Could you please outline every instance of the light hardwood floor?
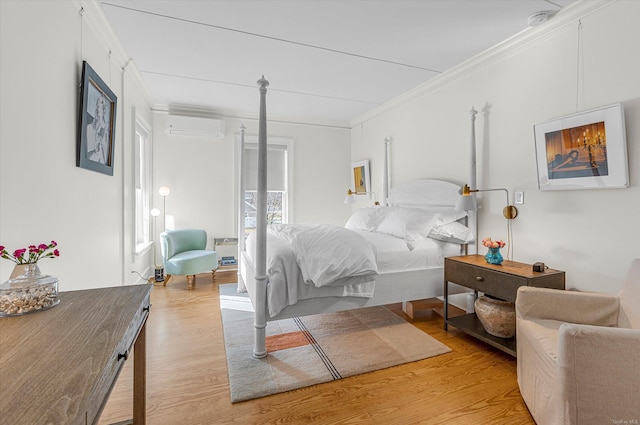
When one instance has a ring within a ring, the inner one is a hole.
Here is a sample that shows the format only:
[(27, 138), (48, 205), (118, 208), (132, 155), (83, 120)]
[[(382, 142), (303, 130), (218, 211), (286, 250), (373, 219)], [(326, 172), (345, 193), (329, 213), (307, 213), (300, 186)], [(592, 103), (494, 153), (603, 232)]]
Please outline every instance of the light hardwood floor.
[[(442, 317), (429, 310), (419, 310), (411, 323), (452, 348), (451, 353), (387, 369), (263, 398), (234, 404), (230, 402), (223, 335), (219, 307), (218, 284), (236, 282), (235, 272), (219, 272), (213, 285), (209, 274), (198, 275), (195, 289), (187, 291), (185, 278), (175, 276), (167, 287), (158, 284), (151, 292), (152, 309), (147, 324), (147, 423), (152, 425), (169, 424), (191, 425), (204, 424), (425, 424), (502, 424), (506, 425), (535, 424), (520, 395), (516, 380), (516, 359), (454, 329), (444, 332)], [(116, 423), (131, 417), (132, 371), (133, 360), (129, 358), (101, 416), (100, 424)], [(397, 314), (407, 319), (398, 303), (389, 307)]]

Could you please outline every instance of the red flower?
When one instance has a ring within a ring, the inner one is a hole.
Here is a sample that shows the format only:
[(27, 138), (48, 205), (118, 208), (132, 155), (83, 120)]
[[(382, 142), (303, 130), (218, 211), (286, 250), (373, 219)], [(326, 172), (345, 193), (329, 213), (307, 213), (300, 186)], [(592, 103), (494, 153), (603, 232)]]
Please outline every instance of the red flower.
[(486, 247), (491, 248), (502, 248), (507, 245), (506, 244), (503, 240), (494, 241), (489, 237), (488, 237), (482, 240), (482, 244)]
[[(38, 245), (29, 245), (28, 248), (21, 248), (14, 251), (13, 254), (9, 254), (4, 246), (0, 246), (0, 257), (11, 260), (17, 264), (36, 264), (40, 258), (51, 258), (58, 257), (60, 253), (59, 249), (54, 249), (58, 244), (53, 240), (49, 245), (42, 243)], [(28, 250), (28, 254), (26, 257), (25, 255)]]

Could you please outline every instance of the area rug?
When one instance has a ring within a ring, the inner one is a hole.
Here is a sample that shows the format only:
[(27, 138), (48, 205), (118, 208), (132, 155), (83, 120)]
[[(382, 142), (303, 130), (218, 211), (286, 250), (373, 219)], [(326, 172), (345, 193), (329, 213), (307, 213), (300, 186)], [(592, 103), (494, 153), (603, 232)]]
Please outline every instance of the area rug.
[(254, 337), (253, 312), (250, 300), (246, 294), (237, 293), (235, 284), (220, 285), (220, 304), (223, 326), (230, 387), (231, 401), (238, 402), (340, 379), (355, 375), (382, 369), (450, 352), (449, 348), (384, 307), (374, 307), (288, 319), (267, 323), (267, 357), (260, 359), (252, 357)]

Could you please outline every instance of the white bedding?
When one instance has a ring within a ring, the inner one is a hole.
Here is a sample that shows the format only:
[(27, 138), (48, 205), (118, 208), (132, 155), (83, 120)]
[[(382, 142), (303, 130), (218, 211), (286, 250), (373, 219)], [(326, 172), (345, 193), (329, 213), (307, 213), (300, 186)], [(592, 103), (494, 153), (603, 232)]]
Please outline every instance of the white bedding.
[(373, 282), (378, 273), (375, 249), (367, 240), (357, 233), (340, 226), (324, 224), (314, 224), (298, 225), (284, 224), (271, 226), (268, 230), (271, 234), (286, 240), (291, 244), (296, 261), (301, 270), (304, 282), (318, 287), (347, 285)]
[(449, 243), (428, 238), (414, 244), (411, 250), (409, 243), (403, 239), (382, 233), (354, 230), (376, 247), (378, 269), (380, 274), (429, 269), (443, 267), (444, 265), (444, 257), (449, 256), (455, 256), (460, 254), (460, 245), (455, 243)]
[[(277, 232), (267, 231), (267, 273), (268, 277), (267, 294), (268, 316), (274, 317), (289, 305), (296, 304), (299, 300), (322, 297), (341, 296), (339, 297), (351, 296), (371, 298), (374, 292), (374, 283), (370, 282), (340, 286), (325, 286), (317, 287), (313, 284), (306, 283), (290, 242), (285, 238), (277, 236)], [(377, 267), (380, 274), (440, 268), (443, 266), (444, 256), (460, 254), (460, 245), (430, 239), (426, 239), (411, 249), (405, 240), (386, 234), (373, 232), (344, 230), (354, 232), (373, 246), (377, 255)], [(246, 256), (252, 262), (249, 266), (253, 268), (255, 253), (255, 235), (250, 235), (246, 242)], [(253, 287), (255, 282), (248, 281), (244, 283)], [(252, 288), (247, 288), (252, 292)]]

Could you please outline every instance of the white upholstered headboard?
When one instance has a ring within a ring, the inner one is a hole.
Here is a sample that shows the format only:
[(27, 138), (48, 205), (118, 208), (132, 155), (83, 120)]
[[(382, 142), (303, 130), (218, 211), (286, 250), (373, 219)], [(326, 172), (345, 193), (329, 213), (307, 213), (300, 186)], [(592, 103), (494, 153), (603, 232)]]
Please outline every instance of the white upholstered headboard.
[(398, 205), (408, 207), (431, 208), (435, 207), (452, 208), (456, 205), (459, 195), (460, 186), (443, 180), (425, 179), (418, 179), (409, 181), (398, 185), (391, 189), (387, 204), (391, 206)]

